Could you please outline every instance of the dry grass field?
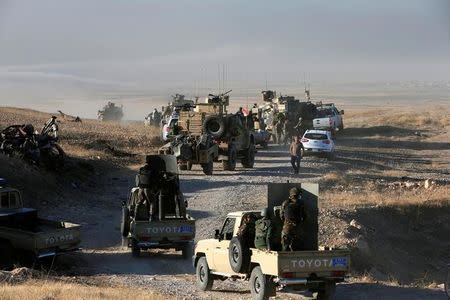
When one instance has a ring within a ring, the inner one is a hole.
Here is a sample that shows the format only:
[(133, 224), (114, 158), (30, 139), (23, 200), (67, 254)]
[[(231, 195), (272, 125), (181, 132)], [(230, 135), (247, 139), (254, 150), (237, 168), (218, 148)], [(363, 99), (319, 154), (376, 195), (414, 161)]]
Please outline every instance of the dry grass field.
[(30, 300), (80, 300), (84, 299), (95, 300), (136, 299), (134, 300), (164, 300), (169, 298), (156, 294), (148, 290), (143, 290), (122, 286), (108, 287), (110, 286), (94, 286), (76, 283), (68, 283), (60, 281), (44, 280), (30, 280), (23, 283), (14, 285), (4, 284), (0, 284), (0, 298), (3, 300), (21, 300), (25, 299)]

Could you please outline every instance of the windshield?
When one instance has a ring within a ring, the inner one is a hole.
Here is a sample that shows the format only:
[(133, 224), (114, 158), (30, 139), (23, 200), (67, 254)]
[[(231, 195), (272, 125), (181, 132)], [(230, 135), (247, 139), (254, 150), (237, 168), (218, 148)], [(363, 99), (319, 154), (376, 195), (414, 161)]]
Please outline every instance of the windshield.
[(305, 138), (313, 140), (327, 140), (328, 138), (326, 134), (316, 133), (306, 133), (304, 137)]

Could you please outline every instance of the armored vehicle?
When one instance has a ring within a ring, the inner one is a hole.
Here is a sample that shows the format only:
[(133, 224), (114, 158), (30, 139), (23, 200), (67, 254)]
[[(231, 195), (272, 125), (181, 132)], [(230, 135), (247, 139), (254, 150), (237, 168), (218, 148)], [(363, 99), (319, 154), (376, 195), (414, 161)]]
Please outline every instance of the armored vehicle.
[(122, 204), (122, 215), (121, 232), (123, 237), (127, 239), (132, 255), (136, 257), (140, 255), (141, 250), (156, 248), (181, 250), (184, 258), (188, 258), (192, 254), (193, 240), (195, 236), (195, 221), (186, 211), (187, 203), (180, 189), (177, 161), (174, 155), (148, 155), (146, 159), (146, 163), (136, 176), (136, 187), (132, 188), (128, 200)]
[(244, 116), (243, 112), (239, 110), (236, 114), (228, 113), (226, 109), (229, 104), (229, 90), (228, 92), (217, 95), (210, 94), (204, 103), (197, 102), (193, 112), (180, 112), (178, 123), (180, 134), (192, 136), (206, 143), (210, 156), (211, 160), (222, 162), (223, 170), (234, 171), (239, 158), (244, 168), (253, 168), (255, 155), (255, 138), (252, 131), (253, 123), (251, 116)]
[(118, 122), (122, 120), (123, 116), (123, 108), (121, 105), (120, 107), (115, 105), (116, 104), (112, 102), (108, 102), (103, 108), (103, 110), (99, 110), (97, 115), (99, 120), (104, 121), (116, 121)]
[(78, 246), (80, 242), (80, 225), (61, 221), (55, 221), (39, 218), (35, 209), (23, 207), (22, 197), (19, 191), (13, 188), (5, 187), (6, 183), (2, 178), (0, 180), (0, 269), (10, 269), (19, 257), (24, 257), (28, 259), (40, 259), (57, 255), (63, 253), (79, 250)]
[(350, 268), (350, 251), (343, 249), (334, 249), (326, 247), (318, 247), (318, 184), (268, 184), (268, 203), (269, 211), (274, 213), (269, 216), (275, 223), (281, 203), (288, 198), (288, 191), (293, 187), (297, 187), (303, 190), (303, 199), (308, 216), (301, 229), (303, 233), (303, 250), (289, 251), (258, 250), (254, 248), (253, 241), (246, 240), (238, 234), (240, 227), (244, 225), (244, 220), (252, 220), (246, 216), (253, 215), (253, 220), (260, 216), (260, 211), (244, 211), (229, 213), (224, 222), (221, 230), (217, 229), (212, 239), (200, 240), (196, 246), (193, 261), (196, 272), (197, 285), (202, 290), (211, 290), (214, 280), (236, 279), (248, 280), (253, 299), (266, 299), (276, 295), (276, 290), (307, 290), (317, 293), (317, 299), (330, 299), (334, 294), (336, 283), (343, 281)]

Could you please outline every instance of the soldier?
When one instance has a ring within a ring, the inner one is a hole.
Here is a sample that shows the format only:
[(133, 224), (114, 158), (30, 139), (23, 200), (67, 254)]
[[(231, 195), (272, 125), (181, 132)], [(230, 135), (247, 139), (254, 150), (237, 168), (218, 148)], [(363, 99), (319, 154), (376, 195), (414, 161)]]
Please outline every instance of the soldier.
[(281, 242), (281, 235), (283, 224), (283, 223), (280, 216), (280, 207), (278, 206), (279, 207), (274, 207), (274, 214), (272, 228), (272, 245), (271, 249), (275, 251), (279, 251), (282, 249)]
[(297, 135), (302, 137), (305, 131), (305, 122), (304, 122), (302, 117), (299, 117), (298, 123), (296, 124), (294, 128), (296, 129), (297, 133)]
[(276, 124), (276, 132), (278, 144), (281, 145), (282, 141), (281, 137), (286, 133), (283, 132), (284, 126), (284, 119), (280, 117), (277, 121)]
[(303, 146), (300, 140), (297, 136), (294, 136), (293, 140), (290, 146), (291, 165), (292, 165), (295, 174), (299, 174), (300, 165), (301, 157), (302, 159)]
[(242, 222), (238, 230), (237, 235), (238, 236), (242, 238), (247, 247), (251, 248), (254, 247), (255, 233), (255, 221), (256, 217), (252, 214), (245, 214), (243, 218)]
[(148, 196), (144, 188), (139, 188), (137, 202), (135, 206), (134, 216), (136, 220), (143, 220), (147, 221), (151, 217), (150, 212), (150, 202)]
[(256, 249), (265, 250), (269, 250), (273, 249), (273, 230), (272, 223), (269, 217), (267, 208), (263, 208), (261, 212), (261, 217), (263, 218), (258, 219), (255, 223), (255, 237), (254, 241)]
[(295, 187), (290, 190), (289, 195), (289, 199), (284, 201), (281, 208), (281, 217), (283, 221), (283, 225), (281, 241), (282, 245), (282, 251), (294, 251), (302, 249), (302, 239), (301, 226), (306, 218), (305, 208), (303, 202), (300, 202), (302, 191)]

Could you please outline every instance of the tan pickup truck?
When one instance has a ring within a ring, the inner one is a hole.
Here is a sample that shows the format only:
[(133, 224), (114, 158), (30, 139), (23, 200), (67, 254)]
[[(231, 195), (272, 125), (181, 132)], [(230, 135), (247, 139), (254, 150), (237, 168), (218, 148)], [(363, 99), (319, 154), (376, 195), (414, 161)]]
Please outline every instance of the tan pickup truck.
[(78, 250), (78, 246), (80, 242), (80, 225), (66, 222), (49, 220), (38, 218), (36, 210), (29, 208), (24, 208), (20, 192), (12, 188), (4, 188), (0, 187), (0, 268), (10, 269), (18, 256), (35, 259), (41, 259), (47, 257), (51, 257), (66, 252)]
[[(333, 298), (336, 282), (342, 282), (350, 270), (350, 251), (325, 248), (321, 249), (289, 252), (258, 250), (254, 248), (249, 248), (246, 259), (241, 246), (233, 243), (244, 216), (248, 214), (259, 215), (259, 211), (241, 211), (228, 214), (220, 231), (216, 229), (215, 238), (202, 240), (197, 243), (193, 259), (193, 263), (196, 270), (197, 285), (202, 290), (211, 290), (214, 280), (235, 279), (248, 280), (253, 299), (266, 299), (275, 295), (277, 289), (306, 290), (317, 293), (317, 299), (329, 299)], [(240, 271), (236, 272), (236, 263), (240, 259)]]

